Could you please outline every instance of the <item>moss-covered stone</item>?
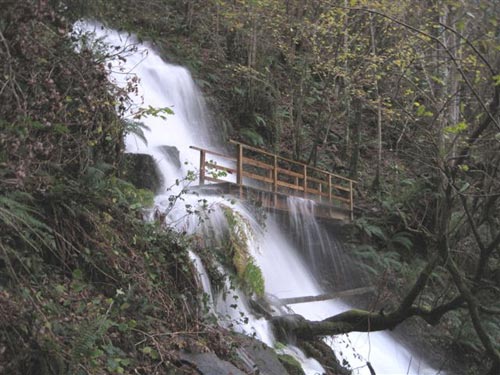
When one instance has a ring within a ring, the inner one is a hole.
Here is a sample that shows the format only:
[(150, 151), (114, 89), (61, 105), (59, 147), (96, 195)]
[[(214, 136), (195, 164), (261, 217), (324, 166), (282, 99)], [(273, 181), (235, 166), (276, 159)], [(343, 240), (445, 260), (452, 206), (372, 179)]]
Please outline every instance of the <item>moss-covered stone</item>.
[(124, 160), (123, 177), (128, 181), (138, 188), (143, 189), (148, 189), (154, 192), (156, 192), (161, 186), (162, 181), (158, 173), (154, 159), (151, 155), (145, 154), (124, 154)]
[(254, 293), (261, 298), (265, 293), (264, 279), (261, 269), (257, 266), (254, 259), (251, 255), (248, 248), (249, 236), (251, 235), (245, 220), (240, 214), (229, 207), (224, 207), (224, 213), (227, 221), (229, 232), (228, 244), (227, 249), (228, 253), (232, 259), (232, 264), (234, 267), (239, 280), (246, 292), (250, 294)]
[(295, 358), (290, 355), (286, 354), (280, 354), (282, 355), (278, 355), (278, 357), (280, 361), (286, 369), (290, 375), (305, 375), (305, 374), (300, 364)]

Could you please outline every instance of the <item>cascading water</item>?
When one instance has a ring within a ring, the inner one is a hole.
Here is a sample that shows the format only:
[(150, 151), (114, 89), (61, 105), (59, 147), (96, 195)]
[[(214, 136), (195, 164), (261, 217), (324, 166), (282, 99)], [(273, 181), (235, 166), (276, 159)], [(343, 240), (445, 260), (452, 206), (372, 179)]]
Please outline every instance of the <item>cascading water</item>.
[[(354, 374), (370, 374), (366, 362), (370, 361), (377, 374), (434, 374), (438, 373), (412, 354), (388, 334), (383, 332), (367, 333), (354, 333), (325, 340), (334, 350), (339, 357), (348, 360)], [(283, 235), (275, 220), (269, 220), (264, 240), (267, 247), (254, 255), (265, 276), (266, 291), (280, 298), (285, 298), (301, 296), (313, 296), (325, 293), (315, 280), (297, 253), (297, 249)], [(322, 301), (290, 305), (293, 311), (310, 320), (318, 321), (350, 309), (350, 306), (338, 301)], [(314, 220), (313, 216), (307, 216), (307, 212), (301, 210), (300, 215), (293, 219), (298, 223), (303, 222), (307, 223)], [(326, 238), (322, 243), (328, 243)]]
[[(318, 295), (324, 292), (304, 264), (293, 241), (285, 235), (276, 217), (270, 214), (264, 231), (248, 210), (240, 203), (232, 204), (222, 198), (182, 195), (180, 199), (171, 198), (182, 193), (183, 178), (198, 165), (198, 154), (189, 149), (190, 144), (215, 149), (209, 135), (214, 133), (203, 99), (187, 69), (165, 63), (151, 48), (137, 44), (137, 48), (130, 50), (125, 59), (116, 60), (117, 64), (111, 63), (111, 75), (118, 85), (125, 86), (131, 77), (138, 77), (135, 111), (139, 108), (171, 108), (175, 114), (167, 116), (166, 121), (160, 117), (149, 117), (142, 120), (149, 129), (145, 133), (147, 144), (131, 134), (126, 139), (127, 151), (133, 153), (146, 153), (154, 157), (164, 180), (165, 188), (172, 184), (172, 189), (163, 189), (155, 198), (157, 209), (168, 213), (166, 220), (181, 230), (190, 233), (204, 233), (213, 237), (222, 236), (223, 228), (228, 227), (224, 209), (231, 209), (244, 219), (247, 230), (248, 246), (264, 276), (266, 292), (278, 298)], [(365, 362), (370, 361), (377, 374), (434, 374), (438, 373), (412, 355), (389, 335), (384, 333), (354, 334), (326, 340), (340, 357), (347, 359), (356, 374), (371, 374)], [(274, 339), (267, 320), (254, 316), (243, 293), (227, 285), (228, 297), (213, 296), (212, 305), (220, 317), (221, 324), (254, 336), (269, 345), (274, 346)], [(322, 234), (323, 229), (310, 214), (310, 202), (303, 200), (291, 200), (292, 221), (291, 226), (301, 236), (300, 246), (307, 249), (313, 246), (325, 255), (334, 245), (330, 237)], [(347, 304), (331, 301), (325, 301), (292, 305), (293, 311), (311, 320), (320, 320), (348, 309)], [(98, 24), (80, 23), (76, 29), (94, 32), (97, 37), (105, 39), (106, 44), (122, 47), (127, 44), (136, 43), (130, 36), (107, 29)], [(290, 346), (282, 350), (299, 360), (307, 374), (323, 373), (323, 369), (315, 360), (308, 358), (297, 348)], [(208, 277), (199, 257), (192, 253), (192, 258), (199, 271), (204, 290), (211, 298), (212, 292)], [(198, 206), (201, 200), (204, 207), (197, 216), (186, 213)], [(341, 259), (334, 259), (333, 265), (341, 265)], [(335, 267), (334, 272), (343, 273), (341, 267)], [(200, 226), (200, 215), (204, 216), (204, 224)]]

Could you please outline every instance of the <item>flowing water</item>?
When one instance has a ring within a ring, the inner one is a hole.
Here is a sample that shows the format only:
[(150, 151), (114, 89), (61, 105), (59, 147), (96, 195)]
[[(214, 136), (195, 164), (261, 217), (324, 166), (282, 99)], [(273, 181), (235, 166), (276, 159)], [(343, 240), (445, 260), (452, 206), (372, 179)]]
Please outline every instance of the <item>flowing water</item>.
[[(272, 214), (267, 217), (265, 228), (260, 225), (249, 210), (241, 202), (231, 203), (228, 199), (181, 194), (185, 183), (183, 179), (189, 171), (198, 168), (199, 154), (188, 147), (194, 145), (215, 150), (213, 135), (216, 131), (201, 95), (189, 73), (185, 68), (166, 63), (149, 46), (139, 44), (131, 37), (92, 23), (79, 23), (75, 29), (94, 32), (96, 36), (112, 46), (136, 45), (127, 49), (126, 59), (110, 59), (111, 79), (123, 88), (129, 82), (136, 82), (137, 92), (129, 112), (131, 117), (143, 108), (170, 108), (174, 111), (164, 119), (160, 116), (149, 116), (140, 120), (150, 129), (145, 131), (147, 143), (132, 135), (126, 137), (127, 152), (151, 154), (155, 159), (164, 181), (164, 187), (155, 198), (157, 209), (167, 213), (166, 220), (180, 230), (212, 238), (222, 238), (228, 224), (223, 211), (230, 208), (242, 218), (249, 248), (264, 276), (269, 301), (277, 301), (281, 298), (319, 295), (325, 292), (312, 275), (311, 267), (319, 268), (329, 258), (328, 266), (331, 273), (340, 278), (346, 273), (343, 256), (338, 250), (337, 243), (311, 215), (313, 203), (302, 199), (293, 199), (289, 201), (291, 213), (288, 229), (296, 234), (291, 237), (283, 227), (283, 220)], [(325, 340), (341, 358), (345, 358), (351, 365), (354, 374), (371, 374), (365, 362), (370, 361), (377, 375), (424, 374), (434, 374), (438, 373), (412, 354), (386, 332), (370, 333), (353, 333)], [(271, 346), (276, 343), (267, 320), (254, 314), (245, 295), (226, 280), (225, 293), (213, 293), (207, 273), (199, 257), (191, 252), (191, 257), (200, 274), (201, 285), (209, 297), (210, 310), (218, 315), (220, 324), (253, 336)], [(295, 312), (311, 320), (320, 320), (349, 309), (349, 305), (336, 301), (326, 301), (274, 307), (277, 312)], [(324, 371), (320, 364), (312, 358), (308, 358), (296, 347), (289, 345), (283, 351), (298, 359), (307, 374), (319, 374)], [(201, 202), (205, 208), (197, 215), (189, 214)], [(302, 259), (308, 259), (308, 268)], [(305, 258), (298, 253), (300, 248)], [(108, 47), (111, 52), (117, 49)]]

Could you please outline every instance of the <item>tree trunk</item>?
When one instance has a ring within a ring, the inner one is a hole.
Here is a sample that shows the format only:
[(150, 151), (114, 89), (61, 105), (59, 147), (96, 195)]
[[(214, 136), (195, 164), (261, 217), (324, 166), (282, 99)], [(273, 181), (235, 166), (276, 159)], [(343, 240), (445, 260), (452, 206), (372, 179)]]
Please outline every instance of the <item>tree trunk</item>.
[[(377, 76), (377, 72), (374, 72), (374, 85), (376, 97), (377, 109), (377, 161), (374, 182), (373, 180), (372, 186), (373, 190), (379, 193), (381, 186), (381, 180), (380, 173), (381, 175), (382, 153), (382, 99), (379, 90), (379, 84)], [(372, 54), (374, 58), (377, 56), (377, 52), (375, 36), (375, 26), (373, 22), (373, 14), (370, 13), (370, 29), (372, 48)]]
[(355, 179), (357, 178), (358, 166), (360, 150), (361, 142), (361, 132), (360, 128), (361, 124), (362, 104), (360, 100), (355, 98), (354, 100), (355, 114), (353, 123), (350, 126), (353, 132), (353, 143), (351, 152), (350, 169), (350, 178)]

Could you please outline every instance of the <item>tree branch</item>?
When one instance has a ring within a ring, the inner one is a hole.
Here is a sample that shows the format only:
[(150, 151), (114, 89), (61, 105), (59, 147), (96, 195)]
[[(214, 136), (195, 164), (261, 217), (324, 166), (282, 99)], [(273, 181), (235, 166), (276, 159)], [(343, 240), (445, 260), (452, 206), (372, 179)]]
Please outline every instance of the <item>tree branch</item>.
[[(425, 37), (439, 44), (450, 58), (459, 73), (469, 89), (470, 89), (474, 96), (488, 116), (488, 120), (487, 123), (492, 122), (499, 131), (500, 129), (500, 125), (495, 118), (494, 113), (490, 111), (475, 89), (467, 76), (463, 70), (460, 64), (453, 54), (440, 39), (416, 27), (410, 25), (400, 20), (389, 15), (372, 9), (352, 7), (346, 7), (337, 5), (333, 5), (331, 7), (354, 11), (358, 11), (378, 15), (410, 30), (417, 34)], [(494, 90), (497, 92), (498, 85)]]

